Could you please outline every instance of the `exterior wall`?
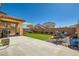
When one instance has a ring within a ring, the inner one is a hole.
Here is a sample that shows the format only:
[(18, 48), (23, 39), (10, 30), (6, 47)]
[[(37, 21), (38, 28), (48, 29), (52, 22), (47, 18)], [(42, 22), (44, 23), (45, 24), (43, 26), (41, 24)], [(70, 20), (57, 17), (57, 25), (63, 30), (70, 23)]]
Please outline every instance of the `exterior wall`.
[(75, 28), (54, 28), (50, 30), (47, 31), (49, 32), (53, 32), (57, 31), (62, 32), (68, 32), (69, 35), (73, 34), (77, 31), (76, 30)]
[(79, 38), (79, 25), (77, 25), (76, 29), (76, 33)]
[[(60, 31), (60, 32), (68, 32), (69, 35), (75, 34), (76, 31), (76, 28), (53, 28), (53, 29), (45, 29), (45, 30), (39, 29), (39, 30), (35, 29), (33, 31), (30, 31), (30, 32), (38, 32), (39, 33), (41, 32), (41, 33), (48, 33), (48, 34), (53, 34), (54, 32), (56, 32), (56, 31)], [(26, 31), (24, 32), (25, 33), (25, 32), (29, 32), (28, 29), (24, 29), (24, 31)], [(35, 31), (34, 31), (35, 30)], [(40, 31), (39, 31), (40, 30)]]

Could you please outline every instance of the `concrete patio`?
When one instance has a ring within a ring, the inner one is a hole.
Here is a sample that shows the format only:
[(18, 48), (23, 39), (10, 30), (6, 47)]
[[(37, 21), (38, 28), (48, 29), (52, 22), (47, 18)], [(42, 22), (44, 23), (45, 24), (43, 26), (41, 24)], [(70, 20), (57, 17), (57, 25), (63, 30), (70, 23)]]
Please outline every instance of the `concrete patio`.
[(47, 42), (36, 39), (34, 39), (29, 37), (21, 36), (17, 36), (13, 37), (9, 37), (10, 39), (10, 44), (8, 48), (0, 50), (0, 55), (3, 56), (79, 56), (79, 51), (72, 50), (66, 47), (57, 45)]

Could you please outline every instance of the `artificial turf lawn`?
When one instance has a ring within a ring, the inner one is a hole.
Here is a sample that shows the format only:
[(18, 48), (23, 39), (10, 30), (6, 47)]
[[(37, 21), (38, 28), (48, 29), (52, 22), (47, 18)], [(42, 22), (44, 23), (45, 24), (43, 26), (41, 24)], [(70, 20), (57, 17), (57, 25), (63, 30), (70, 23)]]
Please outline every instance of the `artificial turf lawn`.
[(51, 37), (51, 35), (45, 34), (33, 33), (27, 33), (23, 35), (26, 36), (38, 39), (42, 40), (46, 40)]

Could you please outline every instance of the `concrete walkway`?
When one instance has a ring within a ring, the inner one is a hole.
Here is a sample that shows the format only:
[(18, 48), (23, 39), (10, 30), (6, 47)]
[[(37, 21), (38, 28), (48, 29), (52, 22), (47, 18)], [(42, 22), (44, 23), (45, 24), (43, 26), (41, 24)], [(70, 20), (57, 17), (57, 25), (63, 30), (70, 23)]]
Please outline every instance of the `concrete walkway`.
[(63, 55), (68, 56), (74, 56), (72, 55), (76, 56), (79, 56), (79, 52), (74, 50), (72, 50), (66, 47), (62, 46), (58, 46), (54, 44), (43, 41), (36, 39), (31, 38), (23, 36), (18, 36), (16, 37), (10, 37), (10, 44), (8, 48), (1, 50), (0, 51), (0, 55), (3, 56), (55, 56), (53, 55), (58, 56), (65, 56)]

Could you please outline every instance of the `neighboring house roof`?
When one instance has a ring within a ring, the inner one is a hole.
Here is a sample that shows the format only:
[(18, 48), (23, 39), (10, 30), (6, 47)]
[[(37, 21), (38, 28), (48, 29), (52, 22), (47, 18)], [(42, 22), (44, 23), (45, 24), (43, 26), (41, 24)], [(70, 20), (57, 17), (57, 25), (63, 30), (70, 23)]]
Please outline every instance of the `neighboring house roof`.
[(0, 12), (0, 18), (4, 18), (13, 19), (18, 21), (22, 21), (25, 22), (25, 20), (22, 20), (22, 19), (11, 16), (10, 16), (3, 12)]
[(73, 28), (77, 27), (78, 24), (74, 24), (68, 27), (73, 27)]

